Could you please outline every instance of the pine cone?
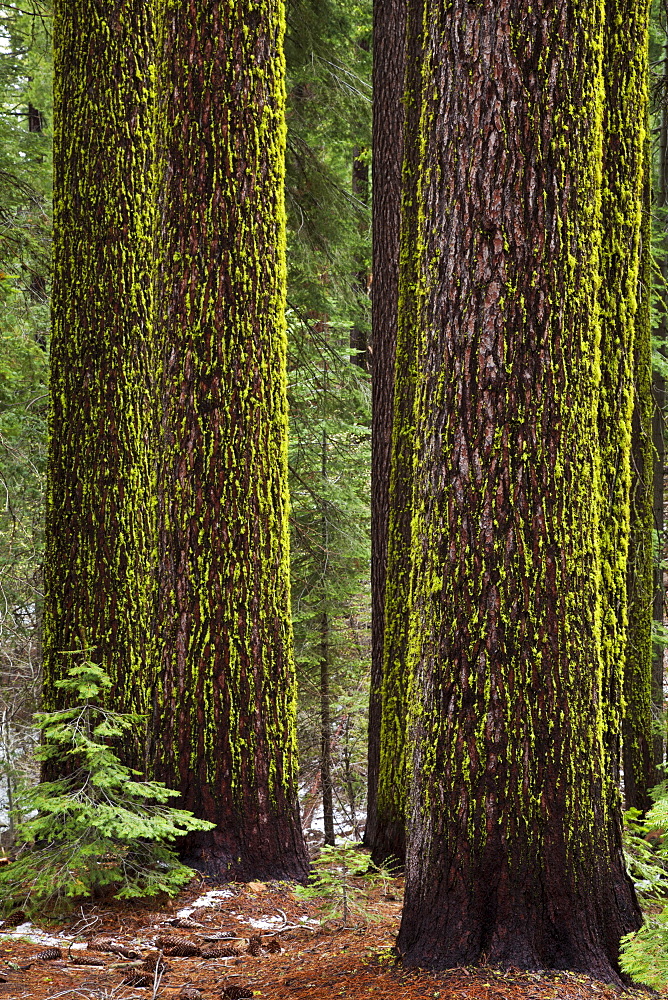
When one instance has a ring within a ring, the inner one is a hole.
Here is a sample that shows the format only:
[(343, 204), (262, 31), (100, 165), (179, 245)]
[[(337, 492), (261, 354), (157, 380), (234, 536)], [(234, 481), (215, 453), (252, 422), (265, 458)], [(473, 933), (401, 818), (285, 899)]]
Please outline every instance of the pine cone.
[(87, 966), (103, 967), (105, 964), (103, 959), (93, 956), (89, 956), (78, 951), (71, 953), (70, 960), (72, 964)]
[(88, 943), (87, 946), (88, 949), (102, 952), (110, 952), (113, 950), (111, 946), (114, 944), (113, 939), (109, 936), (100, 936), (102, 935), (93, 937)]
[(93, 938), (88, 943), (88, 949), (107, 953), (116, 954), (129, 959), (137, 959), (141, 957), (137, 951), (127, 946), (118, 943), (112, 938), (108, 936), (99, 936)]
[(263, 952), (262, 942), (260, 936), (251, 936), (247, 949), (247, 952), (254, 957), (260, 957)]
[(235, 957), (240, 955), (240, 951), (236, 948), (219, 944), (211, 947), (203, 948), (201, 951), (201, 956), (206, 959)]
[(165, 963), (164, 958), (160, 952), (153, 952), (145, 956), (142, 966), (142, 968), (148, 972), (155, 972), (156, 967), (160, 965), (160, 971), (164, 972), (168, 970), (169, 966)]
[(154, 976), (140, 972), (135, 972), (126, 977), (121, 984), (138, 988), (143, 988), (152, 987), (154, 984)]
[(202, 994), (200, 990), (188, 984), (179, 991), (178, 997), (182, 1000), (202, 1000)]
[(279, 954), (282, 950), (282, 944), (279, 938), (272, 938), (270, 942), (267, 945), (267, 952), (271, 954)]
[(227, 1000), (252, 1000), (253, 996), (253, 992), (249, 988), (240, 986), (232, 985), (224, 989), (222, 996)]
[(158, 948), (163, 949), (178, 947), (184, 942), (185, 938), (174, 935), (159, 935), (155, 940), (155, 944)]
[(25, 912), (21, 910), (15, 910), (3, 918), (3, 925), (6, 927), (15, 927), (26, 921), (27, 919)]
[(198, 956), (202, 953), (200, 947), (192, 942), (184, 940), (172, 947), (165, 948), (165, 953), (174, 957), (189, 957)]
[(171, 922), (174, 927), (186, 929), (197, 929), (202, 927), (204, 925), (189, 917), (182, 918), (178, 918)]
[(62, 953), (60, 948), (54, 947), (50, 947), (31, 957), (34, 960), (43, 960), (48, 961), (53, 960), (62, 959)]

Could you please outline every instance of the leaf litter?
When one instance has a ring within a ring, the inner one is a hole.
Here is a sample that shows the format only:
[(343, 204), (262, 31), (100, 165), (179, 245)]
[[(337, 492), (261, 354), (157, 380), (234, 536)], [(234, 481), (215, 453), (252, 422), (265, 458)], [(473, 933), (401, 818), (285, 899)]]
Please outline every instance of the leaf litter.
[[(401, 917), (402, 880), (394, 879), (389, 892), (376, 887), (367, 893), (369, 922), (347, 927), (338, 919), (320, 922), (318, 900), (299, 900), (290, 884), (273, 882), (228, 885), (224, 890), (198, 881), (158, 911), (155, 903), (120, 903), (86, 907), (68, 923), (57, 926), (23, 924), (18, 928), (0, 926), (0, 1000), (194, 1000), (198, 993), (203, 1000), (250, 996), (263, 1000), (511, 1000), (613, 1000), (617, 997), (647, 998), (648, 990), (621, 992), (581, 975), (555, 972), (538, 973), (482, 967), (433, 972), (403, 968), (395, 963), (392, 949)], [(62, 958), (45, 958), (44, 946), (61, 947)], [(108, 940), (109, 952), (94, 951), (98, 942)], [(170, 953), (166, 964), (159, 957), (163, 951)], [(147, 970), (150, 964), (159, 966), (155, 975)], [(161, 948), (160, 941), (173, 943), (171, 948)], [(667, 990), (654, 996), (668, 997)]]

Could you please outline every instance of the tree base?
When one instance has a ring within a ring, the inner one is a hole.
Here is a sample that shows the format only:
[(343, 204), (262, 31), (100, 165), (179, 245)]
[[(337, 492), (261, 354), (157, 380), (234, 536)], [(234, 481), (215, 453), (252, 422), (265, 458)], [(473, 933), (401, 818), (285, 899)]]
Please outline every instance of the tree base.
[(215, 830), (186, 838), (179, 854), (183, 863), (218, 883), (261, 881), (292, 881), (305, 884), (309, 873), (309, 859), (303, 843), (293, 843), (291, 837), (286, 837), (281, 841), (276, 834), (263, 843), (236, 845), (221, 842), (219, 831)]

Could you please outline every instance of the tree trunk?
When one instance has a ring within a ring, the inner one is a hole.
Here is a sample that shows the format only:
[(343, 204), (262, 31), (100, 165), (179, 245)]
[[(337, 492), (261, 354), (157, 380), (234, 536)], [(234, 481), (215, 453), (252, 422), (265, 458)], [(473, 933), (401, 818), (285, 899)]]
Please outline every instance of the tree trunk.
[(404, 175), (422, 215), (416, 234), (402, 232), (396, 396), (415, 391), (413, 495), (392, 494), (392, 503), (408, 503), (413, 513), (411, 610), (408, 655), (411, 780), (406, 895), (398, 946), (405, 965), (444, 968), (484, 961), (523, 968), (569, 968), (618, 984), (618, 948), (621, 935), (640, 926), (640, 910), (623, 863), (620, 816), (610, 800), (603, 729), (601, 634), (601, 563), (598, 532), (601, 491), (597, 425), (599, 382), (598, 263), (601, 249), (600, 202), (603, 105), (603, 4), (573, 5), (564, 0), (440, 4), (435, 0), (408, 0), (408, 102), (416, 117), (406, 129), (406, 159), (417, 167)]
[[(604, 729), (603, 737), (608, 755), (609, 790), (614, 799), (618, 799), (621, 756), (622, 701), (628, 618), (627, 587), (627, 565), (629, 549), (631, 454), (633, 403), (633, 365), (639, 297), (641, 234), (644, 189), (646, 177), (645, 158), (648, 99), (647, 92), (648, 0), (605, 0), (605, 15), (603, 69), (605, 92), (603, 127), (602, 225), (599, 304), (601, 333), (601, 379), (598, 402), (601, 505), (599, 520), (601, 580), (601, 644)], [(622, 22), (625, 26), (623, 36), (616, 26)]]
[(326, 610), (321, 614), (320, 671), (321, 729), (321, 777), (325, 844), (334, 846), (335, 842), (334, 823), (332, 772), (331, 727), (329, 683), (329, 618)]
[[(113, 680), (110, 701), (118, 711), (147, 711), (153, 658), (152, 644), (156, 555), (154, 398), (157, 363), (154, 332), (156, 207), (156, 170), (155, 29), (151, 5), (98, 0), (58, 1), (54, 13), (55, 63), (55, 131), (53, 331), (51, 341), (51, 407), (46, 526), (44, 644), (44, 694), (49, 708), (63, 703), (55, 684), (80, 658), (67, 651), (88, 648), (86, 656), (102, 666)], [(123, 762), (142, 766), (144, 748), (127, 746)]]
[(164, 62), (166, 173), (163, 200), (163, 245), (160, 330), (165, 345), (163, 461), (160, 470), (160, 589), (159, 602), (161, 681), (155, 693), (156, 776), (181, 791), (182, 806), (217, 824), (216, 830), (187, 837), (183, 855), (197, 868), (224, 879), (304, 878), (308, 868), (296, 794), (295, 693), (289, 587), (285, 291), (283, 2), (278, 0), (234, 4), (221, 0), (189, 4), (168, 0)]
[[(365, 151), (356, 147), (353, 151), (352, 180), (352, 193), (363, 205), (368, 205), (369, 199), (369, 167), (365, 155)], [(369, 371), (369, 355), (366, 330), (358, 325), (351, 327), (350, 334), (351, 362), (365, 372)], [(367, 270), (362, 261), (353, 286), (359, 295), (367, 294)], [(360, 228), (362, 235), (366, 230), (366, 220), (363, 219)]]
[[(369, 716), (368, 783), (367, 819), (364, 840), (366, 846), (374, 849), (380, 832), (377, 816), (377, 794), (380, 763), (385, 597), (391, 456), (395, 350), (396, 346), (403, 131), (405, 0), (376, 0), (374, 7), (373, 147), (373, 272), (372, 295), (372, 439), (371, 516), (372, 657)], [(381, 853), (387, 854), (386, 846), (380, 844)]]
[[(665, 458), (664, 417), (666, 397), (665, 379), (658, 371), (653, 376), (652, 393), (654, 402), (652, 432), (654, 459), (653, 493), (654, 525), (658, 540), (658, 548), (654, 570), (654, 586), (653, 619), (662, 628), (665, 620), (665, 599), (664, 572), (661, 566), (664, 549), (664, 490)], [(668, 41), (664, 49), (664, 102), (661, 114), (659, 161), (659, 182), (657, 196), (657, 206), (663, 210), (660, 217), (664, 230), (668, 227), (668, 109), (665, 102), (665, 96), (668, 92)], [(657, 645), (654, 651), (652, 671), (652, 697), (654, 713), (657, 719), (663, 716), (664, 710), (664, 644)], [(658, 769), (664, 762), (664, 737), (658, 733), (654, 739), (654, 763)], [(663, 244), (660, 265), (665, 288), (668, 277), (668, 233), (664, 232)], [(664, 315), (658, 331), (661, 352), (665, 355), (668, 342), (668, 324)], [(667, 305), (665, 290), (662, 294), (664, 313)]]
[(645, 178), (641, 240), (641, 266), (638, 285), (639, 305), (637, 313), (634, 355), (634, 403), (631, 442), (630, 532), (628, 566), (628, 627), (624, 671), (624, 693), (625, 709), (622, 726), (625, 805), (645, 811), (652, 805), (648, 791), (656, 782), (652, 730), (652, 628), (654, 581), (653, 576), (653, 469), (652, 424), (653, 416), (650, 306), (651, 298), (651, 214), (650, 145), (648, 133), (645, 144)]

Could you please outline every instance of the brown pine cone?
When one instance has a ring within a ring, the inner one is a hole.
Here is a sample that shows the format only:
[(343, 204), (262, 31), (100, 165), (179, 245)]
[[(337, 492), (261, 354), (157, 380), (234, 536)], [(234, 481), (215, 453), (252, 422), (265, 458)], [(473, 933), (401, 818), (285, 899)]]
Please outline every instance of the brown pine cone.
[(32, 960), (43, 960), (47, 961), (52, 960), (62, 959), (62, 953), (60, 948), (54, 947), (50, 947), (33, 956), (32, 955)]
[(15, 910), (3, 918), (3, 925), (6, 927), (14, 927), (19, 925), (27, 920), (25, 912), (21, 910)]
[(181, 1000), (202, 1000), (202, 992), (195, 987), (187, 983), (180, 991), (178, 995)]
[(129, 947), (116, 942), (111, 936), (99, 936), (91, 939), (87, 944), (88, 949), (106, 953), (116, 954), (129, 959), (136, 959), (140, 957), (139, 953), (135, 950)]
[(282, 944), (279, 938), (272, 938), (269, 942), (266, 947), (268, 953), (272, 954), (276, 954), (282, 952)]
[(165, 963), (164, 958), (160, 952), (152, 952), (145, 956), (142, 966), (143, 969), (149, 972), (154, 972), (159, 963), (161, 973), (168, 970), (169, 966)]
[(185, 917), (183, 918), (177, 918), (171, 922), (174, 927), (189, 929), (197, 929), (202, 927), (204, 925), (189, 917)]
[(163, 949), (178, 947), (186, 940), (182, 937), (174, 935), (159, 935), (155, 940), (155, 944), (158, 948)]
[(88, 949), (102, 952), (108, 952), (112, 951), (112, 946), (114, 942), (112, 937), (104, 935), (94, 936), (88, 943), (87, 946)]
[(206, 959), (235, 957), (240, 955), (240, 951), (236, 948), (218, 944), (201, 950), (201, 956)]
[(103, 959), (77, 951), (70, 954), (70, 960), (72, 964), (87, 966), (103, 967), (105, 964)]
[(165, 954), (175, 957), (189, 957), (198, 956), (202, 953), (200, 947), (192, 942), (184, 940), (177, 945), (165, 949)]
[(249, 988), (240, 986), (233, 985), (225, 988), (222, 995), (227, 1000), (252, 1000), (253, 996), (253, 992)]
[(247, 952), (254, 957), (258, 957), (263, 953), (262, 942), (260, 936), (253, 936), (249, 939), (249, 943), (247, 948)]
[(130, 973), (122, 982), (122, 985), (131, 986), (137, 988), (143, 988), (152, 987), (154, 984), (154, 976), (140, 972)]

